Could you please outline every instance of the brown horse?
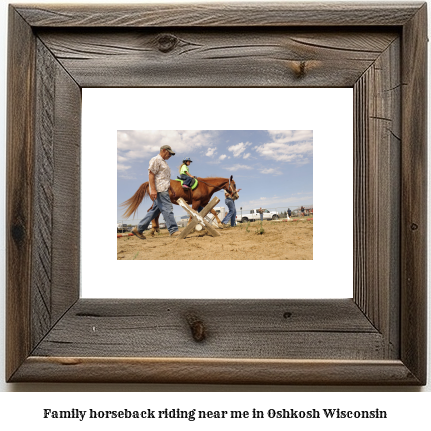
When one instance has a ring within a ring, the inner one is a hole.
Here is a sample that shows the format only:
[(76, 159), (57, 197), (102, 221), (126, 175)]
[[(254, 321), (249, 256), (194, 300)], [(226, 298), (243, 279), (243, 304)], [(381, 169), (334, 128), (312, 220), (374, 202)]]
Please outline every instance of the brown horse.
[[(182, 198), (190, 205), (192, 205), (192, 209), (198, 211), (200, 207), (205, 207), (209, 202), (214, 193), (221, 190), (231, 191), (234, 199), (238, 199), (238, 195), (235, 182), (233, 180), (233, 175), (229, 178), (212, 177), (202, 178), (198, 177), (198, 185), (195, 190), (188, 189), (184, 189), (179, 181), (171, 180), (170, 183), (169, 195), (172, 203), (177, 205), (177, 199)], [(123, 216), (128, 219), (132, 214), (135, 215), (139, 206), (145, 197), (149, 196), (149, 182), (144, 182), (133, 196), (120, 205), (126, 209)], [(152, 236), (159, 231), (159, 222), (158, 224), (159, 215), (152, 222), (152, 227), (151, 234)], [(214, 210), (211, 210), (219, 226), (222, 227), (221, 222)], [(192, 218), (190, 216), (189, 223)]]

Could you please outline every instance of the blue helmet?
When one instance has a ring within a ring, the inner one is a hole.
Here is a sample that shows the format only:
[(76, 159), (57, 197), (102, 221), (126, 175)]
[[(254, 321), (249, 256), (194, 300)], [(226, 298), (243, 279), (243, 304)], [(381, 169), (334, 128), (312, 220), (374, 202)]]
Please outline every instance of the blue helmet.
[(187, 162), (187, 161), (191, 162), (193, 161), (189, 158), (185, 158), (183, 161), (183, 163)]

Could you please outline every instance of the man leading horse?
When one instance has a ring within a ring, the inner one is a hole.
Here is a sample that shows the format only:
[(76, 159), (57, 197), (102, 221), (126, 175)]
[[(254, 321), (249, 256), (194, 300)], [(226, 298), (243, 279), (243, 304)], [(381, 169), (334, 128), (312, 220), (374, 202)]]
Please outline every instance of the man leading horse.
[(145, 240), (143, 233), (148, 227), (151, 221), (162, 213), (166, 223), (166, 225), (171, 237), (179, 236), (178, 227), (173, 212), (173, 208), (169, 193), (171, 172), (169, 167), (166, 161), (173, 155), (175, 155), (170, 146), (165, 145), (160, 148), (160, 153), (151, 159), (149, 165), (149, 195), (153, 203), (152, 208), (148, 211), (146, 215), (131, 232), (140, 239)]
[[(175, 180), (170, 180), (170, 169), (169, 172), (169, 187), (165, 182), (163, 187), (169, 195), (170, 203), (177, 204), (177, 199), (183, 198), (196, 212), (207, 205), (215, 192), (222, 190), (228, 191), (236, 200), (238, 197), (236, 186), (232, 176), (230, 178), (212, 177), (203, 178), (197, 177), (198, 185), (195, 190), (183, 189), (180, 182)], [(152, 200), (151, 191), (156, 187), (151, 185), (151, 174), (152, 170), (149, 167), (149, 176), (150, 182), (143, 183), (132, 197), (125, 201), (121, 206), (125, 208), (124, 217), (129, 218), (132, 214), (135, 215), (139, 206), (144, 198), (149, 195)], [(158, 218), (162, 212), (167, 223), (166, 218), (162, 211), (158, 211), (153, 202), (153, 206), (148, 210), (147, 214), (132, 231), (138, 238), (145, 239), (143, 233), (148, 227), (152, 220), (152, 236), (159, 231)], [(171, 156), (175, 154), (170, 147), (165, 146), (160, 148), (160, 154), (154, 158), (162, 157), (162, 152), (167, 151), (169, 155), (166, 160)], [(215, 211), (210, 211), (214, 215), (219, 226), (222, 226)], [(137, 232), (142, 236), (138, 236), (135, 232)], [(178, 234), (172, 236), (177, 236)]]

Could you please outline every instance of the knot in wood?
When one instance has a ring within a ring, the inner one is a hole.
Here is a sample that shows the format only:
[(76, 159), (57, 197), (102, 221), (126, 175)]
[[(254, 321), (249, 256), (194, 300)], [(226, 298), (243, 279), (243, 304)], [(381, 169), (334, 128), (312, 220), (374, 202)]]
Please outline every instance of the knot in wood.
[(202, 342), (206, 337), (206, 330), (204, 324), (201, 320), (194, 316), (188, 316), (187, 319), (192, 335), (193, 339), (197, 342)]
[(178, 39), (176, 36), (169, 34), (166, 34), (159, 36), (157, 40), (158, 46), (159, 51), (166, 53), (173, 50), (177, 45), (178, 43)]
[(13, 239), (17, 244), (21, 244), (24, 241), (25, 237), (25, 229), (23, 225), (19, 223), (15, 224), (13, 224), (11, 228), (11, 234)]
[(417, 230), (418, 229), (418, 225), (416, 223), (412, 223), (411, 225), (411, 229), (413, 230)]
[(299, 78), (300, 79), (305, 77), (307, 72), (307, 62), (305, 61), (302, 61), (298, 62), (294, 62), (291, 64), (291, 68), (295, 74), (297, 78)]

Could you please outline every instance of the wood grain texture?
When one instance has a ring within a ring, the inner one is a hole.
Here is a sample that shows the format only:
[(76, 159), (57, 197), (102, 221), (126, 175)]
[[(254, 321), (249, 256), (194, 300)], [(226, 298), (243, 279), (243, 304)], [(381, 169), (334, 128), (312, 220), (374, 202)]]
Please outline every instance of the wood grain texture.
[(362, 310), (381, 333), (388, 337), (389, 357), (396, 358), (399, 354), (399, 339), (397, 331), (391, 331), (398, 319), (399, 309), (399, 293), (392, 287), (399, 284), (399, 261), (400, 199), (401, 131), (400, 112), (401, 100), (400, 37), (394, 41), (364, 73), (354, 87), (355, 125), (354, 154), (356, 154), (354, 168), (354, 211), (356, 215), (354, 222), (354, 248), (355, 300)]
[[(290, 358), (385, 359), (384, 339), (357, 307), (352, 300), (295, 301), (211, 300), (93, 300), (81, 299), (51, 331), (33, 353), (38, 356), (79, 356), (172, 357), (263, 358)], [(190, 315), (202, 322), (206, 335), (205, 341), (197, 344), (191, 333), (189, 323)]]
[(403, 40), (404, 52), (402, 70), (402, 174), (401, 195), (402, 199), (401, 212), (401, 336), (401, 358), (423, 382), (426, 378), (426, 361), (427, 339), (426, 326), (419, 323), (426, 320), (427, 282), (427, 124), (427, 86), (427, 9), (425, 4), (403, 30)]
[(55, 86), (54, 81), (56, 73), (56, 61), (43, 44), (36, 41), (37, 46), (36, 69), (36, 84), (37, 92), (35, 113), (36, 117), (35, 125), (36, 129), (35, 151), (34, 200), (34, 250), (32, 258), (32, 301), (33, 305), (32, 316), (32, 344), (35, 345), (42, 339), (52, 326), (51, 313), (52, 269), (53, 225), (53, 216), (52, 211), (54, 200), (53, 186), (54, 182), (54, 138), (53, 134), (55, 119), (54, 111), (49, 108), (54, 106), (55, 94)]
[(31, 26), (37, 27), (184, 27), (265, 26), (398, 26), (403, 25), (413, 17), (422, 3), (410, 2), (388, 3), (350, 2), (316, 3), (308, 2), (300, 3), (278, 2), (261, 4), (251, 3), (208, 2), (182, 5), (174, 4), (140, 5), (133, 4), (123, 5), (48, 5), (16, 5), (17, 10)]
[[(7, 381), (70, 381), (325, 384), (367, 384), (420, 385), (426, 382), (426, 7), (421, 4), (349, 4), (318, 4), (230, 4), (130, 6), (10, 6), (8, 82), (7, 265)], [(79, 299), (79, 205), (81, 88), (85, 86), (103, 87), (126, 86), (233, 86), (250, 87), (293, 86), (354, 87), (355, 96), (355, 239), (354, 300), (300, 301), (285, 300), (265, 301), (164, 300), (96, 301)]]
[(206, 29), (193, 31), (176, 29), (157, 31), (151, 29), (115, 32), (110, 30), (73, 32), (67, 31), (39, 30), (38, 35), (66, 69), (82, 87), (163, 87), (167, 86), (200, 87), (352, 87), (362, 74), (397, 37), (395, 32), (376, 31), (367, 33), (352, 31), (348, 32), (329, 30), (317, 32), (301, 30), (275, 29)]
[(33, 167), (34, 111), (34, 82), (35, 76), (34, 65), (36, 54), (35, 42), (30, 28), (14, 10), (10, 10), (9, 17), (8, 71), (7, 128), (7, 152), (6, 161), (7, 165), (6, 218), (6, 298), (7, 304), (6, 323), (7, 327), (6, 342), (7, 355), (6, 364), (6, 376), (9, 377), (24, 361), (32, 349), (31, 324), (30, 316), (32, 304), (31, 292), (32, 242), (34, 192), (32, 187), (33, 181)]
[(79, 297), (80, 189), (79, 167), (80, 163), (80, 135), (79, 131), (81, 122), (80, 89), (41, 41), (37, 40), (37, 59), (35, 143), (34, 191), (34, 239), (32, 287), (32, 299), (34, 306), (32, 312), (32, 329), (33, 345), (37, 344), (55, 323)]
[(238, 384), (309, 385), (397, 385), (402, 386), (419, 384), (416, 378), (401, 361), (343, 360), (263, 360), (238, 360), (214, 358), (133, 358), (43, 357), (29, 357), (15, 376), (15, 381), (58, 382), (106, 382), (108, 376), (111, 383), (137, 382), (156, 383), (179, 383)]
[(80, 283), (80, 243), (81, 221), (80, 215), (81, 191), (81, 178), (80, 174), (81, 158), (81, 89), (65, 70), (57, 63), (55, 79), (55, 102), (54, 106), (55, 118), (53, 133), (55, 148), (54, 155), (53, 186), (54, 200), (52, 209), (53, 219), (52, 237), (53, 241), (52, 254), (52, 283), (53, 287), (51, 297), (51, 318), (53, 323), (62, 316), (79, 297)]

